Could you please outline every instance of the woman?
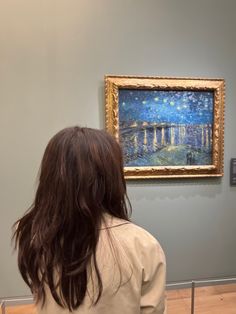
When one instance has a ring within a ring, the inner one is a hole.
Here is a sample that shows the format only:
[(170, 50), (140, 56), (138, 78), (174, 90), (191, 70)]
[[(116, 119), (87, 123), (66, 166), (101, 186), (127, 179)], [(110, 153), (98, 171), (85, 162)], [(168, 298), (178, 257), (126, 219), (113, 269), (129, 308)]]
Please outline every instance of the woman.
[(31, 290), (35, 298), (38, 314), (60, 314), (72, 312), (78, 314), (152, 314), (160, 314), (165, 313), (165, 259), (164, 254), (158, 242), (145, 230), (131, 223), (129, 219), (129, 201), (126, 194), (126, 187), (123, 172), (122, 155), (120, 147), (113, 137), (103, 131), (88, 128), (72, 127), (63, 130), (56, 134), (47, 145), (42, 161), (38, 187), (33, 205), (23, 217), (16, 222), (16, 229), (14, 235), (15, 243), (18, 250), (18, 261), (19, 269), (24, 280)]

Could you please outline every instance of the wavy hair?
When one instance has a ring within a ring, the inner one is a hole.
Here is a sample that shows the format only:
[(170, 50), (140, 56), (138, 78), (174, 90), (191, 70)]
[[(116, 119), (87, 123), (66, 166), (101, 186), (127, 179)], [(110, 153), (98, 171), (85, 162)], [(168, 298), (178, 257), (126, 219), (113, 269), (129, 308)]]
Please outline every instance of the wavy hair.
[(102, 280), (97, 263), (95, 254), (101, 225), (105, 213), (125, 220), (129, 220), (130, 203), (127, 197), (123, 169), (122, 153), (119, 145), (113, 137), (104, 131), (87, 128), (76, 127), (64, 129), (56, 134), (48, 143), (42, 160), (39, 178), (39, 182), (34, 201), (25, 215), (14, 224), (15, 230), (13, 236), (15, 247), (18, 251), (18, 264), (20, 272), (24, 280), (36, 297), (36, 302), (41, 301), (43, 306), (46, 298), (45, 286), (48, 286), (54, 299), (58, 305), (71, 311), (78, 308), (82, 303), (86, 294), (88, 279), (88, 267), (93, 263), (98, 284), (98, 295), (93, 304), (99, 302), (103, 289)]

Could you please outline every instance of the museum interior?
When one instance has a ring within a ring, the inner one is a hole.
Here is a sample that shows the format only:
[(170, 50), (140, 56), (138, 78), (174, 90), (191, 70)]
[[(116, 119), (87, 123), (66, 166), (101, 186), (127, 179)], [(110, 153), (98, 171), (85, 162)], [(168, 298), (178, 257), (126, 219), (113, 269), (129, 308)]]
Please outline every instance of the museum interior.
[[(132, 221), (152, 234), (160, 243), (165, 253), (167, 266), (166, 290), (167, 314), (236, 314), (236, 212), (236, 172), (234, 164), (236, 156), (235, 133), (236, 101), (236, 35), (236, 0), (70, 0), (9, 0), (1, 0), (0, 5), (0, 123), (1, 127), (0, 202), (1, 221), (0, 236), (0, 307), (3, 314), (29, 314), (36, 313), (31, 292), (22, 279), (17, 266), (17, 257), (12, 240), (12, 226), (32, 204), (37, 186), (37, 177), (44, 150), (50, 138), (63, 128), (76, 125), (107, 130), (123, 139), (126, 164), (136, 170), (126, 177), (127, 191), (132, 207)], [(124, 77), (124, 82), (114, 84), (114, 88), (120, 87), (116, 95), (106, 87), (105, 76)], [(204, 125), (201, 129), (189, 131), (186, 121), (191, 118), (189, 114), (191, 110)], [(176, 150), (185, 162), (177, 164), (170, 149), (179, 145)], [(109, 113), (117, 113), (115, 118), (108, 118)], [(162, 160), (160, 164), (152, 163), (154, 159)], [(199, 153), (204, 145), (204, 156)], [(194, 145), (194, 154), (188, 149)], [(158, 78), (163, 80), (160, 88)], [(160, 314), (165, 312), (142, 312)], [(163, 162), (169, 155), (168, 163)], [(149, 85), (149, 95), (145, 93)], [(181, 119), (181, 126), (176, 126)], [(153, 176), (152, 167), (156, 169)]]

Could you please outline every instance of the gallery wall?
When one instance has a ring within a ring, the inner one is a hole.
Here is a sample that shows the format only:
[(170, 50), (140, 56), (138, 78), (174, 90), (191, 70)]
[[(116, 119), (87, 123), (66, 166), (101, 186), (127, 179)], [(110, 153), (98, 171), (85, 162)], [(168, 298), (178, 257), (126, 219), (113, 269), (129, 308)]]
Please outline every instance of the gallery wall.
[(61, 128), (77, 124), (97, 128), (104, 128), (104, 87), (103, 78), (105, 74), (209, 77), (226, 79), (225, 148), (225, 176), (221, 179), (138, 181), (128, 182), (128, 191), (133, 207), (133, 220), (151, 232), (161, 243), (166, 253), (168, 269), (168, 281), (179, 281), (191, 279), (212, 278), (236, 275), (236, 253), (235, 246), (236, 224), (236, 188), (229, 185), (229, 162), (231, 157), (236, 157), (235, 133), (236, 100), (236, 39), (235, 0), (147, 0), (73, 0), (69, 1), (65, 0), (2, 0), (0, 4), (0, 135), (1, 148), (0, 179), (0, 213), (1, 217), (0, 238), (0, 296), (24, 295), (30, 293), (18, 274), (16, 256), (12, 253), (11, 238), (11, 225), (30, 206), (36, 186), (36, 178), (44, 149), (50, 137)]

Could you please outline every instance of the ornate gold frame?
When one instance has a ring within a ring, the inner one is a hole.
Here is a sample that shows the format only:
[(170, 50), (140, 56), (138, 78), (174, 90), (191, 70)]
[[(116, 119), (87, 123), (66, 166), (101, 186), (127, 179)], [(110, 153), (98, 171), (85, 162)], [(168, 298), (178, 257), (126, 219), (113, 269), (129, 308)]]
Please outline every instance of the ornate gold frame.
[(211, 91), (214, 91), (214, 115), (212, 155), (213, 164), (211, 165), (174, 166), (142, 167), (124, 167), (125, 177), (128, 179), (147, 179), (162, 178), (215, 177), (223, 176), (224, 135), (224, 113), (225, 91), (225, 79), (187, 78), (155, 77), (129, 76), (121, 76), (105, 75), (105, 96), (106, 126), (106, 130), (114, 136), (119, 142), (119, 114), (118, 106), (119, 88), (126, 89), (138, 89), (173, 90)]

